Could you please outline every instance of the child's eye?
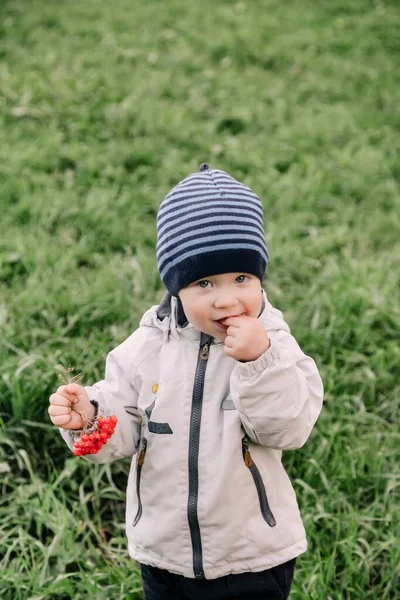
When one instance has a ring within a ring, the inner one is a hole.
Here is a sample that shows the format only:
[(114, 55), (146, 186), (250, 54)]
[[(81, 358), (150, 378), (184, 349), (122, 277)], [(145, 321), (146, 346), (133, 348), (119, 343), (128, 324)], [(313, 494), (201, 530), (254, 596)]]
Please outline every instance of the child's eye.
[(207, 288), (207, 287), (212, 284), (209, 283), (211, 282), (207, 280), (203, 280), (196, 283), (197, 286), (203, 289)]
[(242, 283), (248, 278), (244, 275), (241, 275), (237, 277), (235, 281), (238, 283)]

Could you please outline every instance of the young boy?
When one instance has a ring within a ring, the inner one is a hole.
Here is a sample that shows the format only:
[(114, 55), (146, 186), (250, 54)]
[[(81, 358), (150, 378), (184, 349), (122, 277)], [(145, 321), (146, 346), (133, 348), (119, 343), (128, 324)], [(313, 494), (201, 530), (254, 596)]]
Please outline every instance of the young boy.
[(130, 555), (141, 564), (145, 600), (178, 599), (286, 599), (289, 595), (296, 557), (306, 550), (306, 537), (292, 485), (281, 463), (282, 450), (299, 448), (305, 443), (322, 408), (323, 386), (314, 361), (302, 352), (279, 311), (271, 306), (261, 286), (268, 258), (263, 225), (262, 204), (254, 192), (225, 173), (202, 164), (199, 173), (188, 176), (169, 193), (161, 205), (157, 220), (158, 234), (157, 253), (160, 275), (168, 290), (160, 304), (145, 312), (138, 329), (107, 357), (105, 379), (88, 388), (75, 384), (61, 386), (50, 398), (49, 416), (71, 448), (81, 433), (83, 415), (87, 418), (115, 414), (119, 420), (114, 434), (98, 453), (86, 456), (92, 463), (104, 463), (133, 456), (127, 490), (126, 528)]

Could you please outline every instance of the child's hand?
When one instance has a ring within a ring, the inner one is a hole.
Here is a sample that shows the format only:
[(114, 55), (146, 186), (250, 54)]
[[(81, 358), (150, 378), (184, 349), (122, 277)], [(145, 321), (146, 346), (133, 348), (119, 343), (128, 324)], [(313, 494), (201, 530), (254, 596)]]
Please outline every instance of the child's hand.
[(256, 318), (243, 315), (244, 316), (230, 317), (224, 320), (223, 324), (228, 326), (227, 333), (225, 340), (225, 353), (229, 356), (239, 361), (253, 361), (260, 357), (270, 346), (270, 339), (267, 332), (261, 322)]
[(50, 404), (48, 411), (51, 420), (54, 425), (66, 429), (82, 429), (90, 420), (94, 418), (95, 412), (95, 408), (90, 402), (89, 397), (84, 387), (75, 383), (60, 386), (55, 393), (50, 396)]

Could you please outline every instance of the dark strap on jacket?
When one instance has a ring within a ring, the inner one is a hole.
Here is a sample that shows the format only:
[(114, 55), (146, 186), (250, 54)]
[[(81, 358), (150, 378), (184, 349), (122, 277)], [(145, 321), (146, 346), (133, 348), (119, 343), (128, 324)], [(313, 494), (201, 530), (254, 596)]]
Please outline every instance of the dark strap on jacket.
[[(162, 321), (171, 314), (171, 301), (172, 295), (168, 292), (166, 292), (161, 301), (158, 307), (157, 312), (157, 316), (160, 321)], [(180, 327), (183, 327), (187, 325), (188, 321), (183, 309), (183, 306), (178, 296), (177, 299), (177, 322)]]

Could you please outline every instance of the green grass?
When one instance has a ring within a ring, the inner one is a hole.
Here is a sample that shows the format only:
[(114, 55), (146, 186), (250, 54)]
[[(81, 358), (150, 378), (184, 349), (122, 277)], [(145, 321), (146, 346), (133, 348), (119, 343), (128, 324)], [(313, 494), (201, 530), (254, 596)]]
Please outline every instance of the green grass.
[(47, 416), (48, 397), (57, 385), (56, 364), (74, 364), (88, 383), (103, 377), (105, 354), (134, 330), (143, 311), (163, 295), (155, 260), (155, 215), (160, 201), (174, 184), (206, 160), (249, 184), (263, 198), (270, 262), (265, 286), (272, 302), (283, 311), (297, 340), (319, 365), (327, 392), (324, 409), (309, 442), (302, 450), (285, 454), (285, 463), (296, 488), (310, 543), (310, 551), (299, 559), (291, 600), (391, 600), (399, 598), (399, 437), (400, 308), (399, 301), (400, 233), (400, 7), (396, 1), (378, 0), (189, 2), (74, 0), (3, 0), (0, 9), (0, 597), (5, 600), (141, 598), (138, 570), (128, 557), (124, 529), (124, 498), (128, 463), (98, 467), (74, 460)]

